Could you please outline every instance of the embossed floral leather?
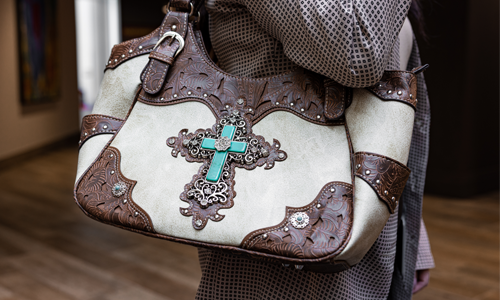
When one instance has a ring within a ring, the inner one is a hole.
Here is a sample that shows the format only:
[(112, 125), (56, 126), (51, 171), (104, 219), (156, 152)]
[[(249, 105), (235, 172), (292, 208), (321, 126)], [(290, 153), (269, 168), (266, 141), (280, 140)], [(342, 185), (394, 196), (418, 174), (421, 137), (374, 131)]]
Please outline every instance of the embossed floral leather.
[[(299, 68), (276, 76), (260, 79), (236, 77), (221, 70), (208, 57), (200, 34), (189, 21), (190, 1), (178, 1), (170, 3), (179, 10), (168, 12), (161, 26), (149, 35), (114, 46), (106, 68), (108, 73), (119, 72), (123, 65), (129, 64), (131, 69), (140, 57), (148, 54), (148, 62), (135, 72), (140, 85), (126, 119), (96, 113), (84, 118), (82, 127), (80, 171), (74, 193), (76, 202), (88, 216), (99, 221), (143, 234), (196, 246), (235, 252), (274, 263), (293, 264), (298, 269), (337, 273), (353, 264), (343, 252), (368, 250), (353, 250), (348, 246), (364, 220), (356, 215), (355, 205), (358, 178), (373, 188), (375, 205), (387, 206), (387, 215), (375, 221), (383, 227), (389, 213), (394, 212), (410, 171), (404, 164), (390, 157), (356, 148), (359, 132), (350, 133), (346, 115), (350, 105), (369, 101), (404, 111), (411, 117), (416, 101), (416, 71), (387, 71), (379, 84), (369, 88), (366, 100), (353, 98), (354, 91), (318, 74)], [(104, 148), (86, 166), (84, 162), (99, 142)]]

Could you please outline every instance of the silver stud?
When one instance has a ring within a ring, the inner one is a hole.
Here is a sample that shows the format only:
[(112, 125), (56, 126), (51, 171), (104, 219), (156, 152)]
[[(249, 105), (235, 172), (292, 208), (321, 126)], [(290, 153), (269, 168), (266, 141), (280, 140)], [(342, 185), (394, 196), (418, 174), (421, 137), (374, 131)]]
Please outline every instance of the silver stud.
[(218, 219), (219, 217), (219, 215), (215, 215), (215, 218)]
[(295, 265), (295, 268), (298, 270), (302, 270), (303, 269), (303, 265)]
[(398, 91), (397, 93), (398, 95), (402, 95), (402, 91)]
[(143, 46), (140, 46), (138, 47), (140, 51), (141, 50), (143, 49)]
[(390, 199), (393, 201), (395, 201), (396, 200), (394, 196)]
[(290, 106), (294, 106), (294, 105), (293, 101), (291, 104), (290, 102)]
[(319, 115), (317, 115), (317, 119), (320, 119), (322, 117)]
[(113, 61), (117, 62), (119, 60), (116, 59)]
[(306, 110), (303, 108), (300, 109), (302, 113), (303, 112)]
[(382, 84), (379, 84), (379, 87), (382, 87)]
[(84, 135), (85, 136), (89, 135), (85, 132)]
[(228, 108), (231, 106), (227, 105), (225, 107), (226, 109), (230, 109)]
[(121, 57), (124, 58), (125, 58), (125, 55), (123, 53)]
[(388, 92), (388, 94), (392, 94), (392, 90), (388, 90), (387, 94)]
[(176, 98), (179, 96), (176, 94), (174, 94), (173, 97)]
[(263, 239), (267, 239), (268, 235), (267, 233), (263, 234), (262, 237)]
[(284, 227), (284, 231), (287, 232), (289, 231), (289, 228), (288, 227)]
[(111, 174), (112, 175), (116, 172), (113, 170), (110, 172)]
[(83, 141), (79, 140), (79, 144), (80, 143)]
[(365, 173), (366, 175), (370, 175), (371, 173), (371, 171), (370, 170), (366, 170)]
[(111, 59), (108, 63), (109, 64), (113, 63), (112, 62)]
[(133, 53), (133, 50), (131, 49), (130, 48), (129, 53)]
[(411, 94), (409, 95), (410, 99), (413, 99), (413, 95)]
[(244, 99), (240, 98), (237, 100), (237, 102), (240, 106), (241, 105), (244, 103)]
[(177, 30), (177, 26), (176, 25), (172, 25), (171, 29), (172, 31), (176, 31)]
[(330, 191), (332, 192), (332, 193), (336, 191), (335, 188), (332, 187)]
[(170, 138), (169, 141), (170, 144), (174, 144), (175, 142), (175, 138)]
[(277, 105), (279, 105), (279, 102), (274, 103)]
[(252, 108), (247, 109), (250, 111), (248, 112), (252, 112), (253, 111)]
[(190, 91), (187, 92), (188, 95), (192, 95), (192, 92)]
[(204, 93), (203, 96), (204, 97), (208, 97), (208, 94)]
[(135, 218), (136, 217), (140, 214), (136, 211), (135, 213), (134, 213)]
[(376, 184), (380, 184), (380, 180), (377, 179), (376, 182)]
[(97, 130), (94, 128), (92, 128), (92, 131), (95, 132)]
[(188, 209), (185, 209), (184, 212), (186, 215), (188, 213)]
[(105, 125), (104, 124), (103, 129), (107, 129), (108, 127), (109, 126)]
[(124, 199), (123, 202), (125, 204), (129, 201), (126, 199)]
[(356, 169), (358, 169), (362, 166), (359, 164), (358, 164), (356, 165)]
[(113, 154), (110, 154), (109, 157), (112, 158), (113, 156)]
[(285, 154), (283, 153), (279, 153), (278, 157), (281, 159), (283, 159), (285, 156)]
[(321, 208), (321, 204), (318, 203), (317, 206), (317, 208)]
[(203, 223), (201, 220), (196, 220), (195, 223), (196, 226), (200, 227)]
[(385, 190), (384, 193), (386, 195), (388, 195), (388, 190)]

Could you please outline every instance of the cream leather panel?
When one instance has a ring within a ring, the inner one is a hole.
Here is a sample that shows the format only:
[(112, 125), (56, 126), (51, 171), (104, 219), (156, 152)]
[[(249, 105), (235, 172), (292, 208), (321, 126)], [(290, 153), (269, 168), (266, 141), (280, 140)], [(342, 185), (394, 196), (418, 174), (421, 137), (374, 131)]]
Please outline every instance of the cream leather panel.
[(189, 102), (168, 106), (152, 106), (138, 102), (125, 124), (110, 146), (118, 148), (122, 156), (121, 164), (122, 172), (127, 178), (138, 181), (132, 193), (132, 199), (148, 213), (157, 232), (177, 237), (207, 242), (221, 243), (238, 246), (246, 235), (252, 231), (277, 224), (283, 220), (286, 206), (303, 206), (312, 202), (324, 185), (330, 181), (339, 181), (350, 182), (349, 155), (344, 126), (327, 127), (311, 124), (290, 113), (276, 112), (269, 115), (254, 127), (254, 134), (263, 135), (270, 143), (274, 137), (281, 142), (281, 149), (287, 152), (289, 158), (283, 162), (277, 162), (273, 169), (269, 170), (259, 167), (252, 171), (236, 168), (235, 185), (236, 195), (233, 208), (219, 211), (226, 218), (219, 222), (210, 221), (202, 231), (195, 230), (192, 226), (192, 218), (182, 216), (179, 211), (179, 207), (189, 207), (179, 197), (185, 186), (199, 170), (201, 163), (189, 163), (182, 157), (174, 158), (171, 154), (172, 148), (166, 146), (166, 140), (172, 136), (177, 136), (181, 129), (188, 128), (191, 133), (200, 128), (210, 128), (216, 121), (211, 111), (203, 104), (196, 102)]

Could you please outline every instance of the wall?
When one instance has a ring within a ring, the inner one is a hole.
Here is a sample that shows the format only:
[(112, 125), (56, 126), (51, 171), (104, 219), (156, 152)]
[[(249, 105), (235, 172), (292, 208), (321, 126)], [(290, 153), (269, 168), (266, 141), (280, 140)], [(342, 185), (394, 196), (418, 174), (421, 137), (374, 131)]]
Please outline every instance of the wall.
[(431, 141), (426, 187), (427, 192), (435, 194), (458, 197), (466, 197), (498, 190), (499, 186), (499, 44), (499, 0), (471, 0), (458, 2), (454, 0), (425, 0), (425, 18), (427, 22), (427, 33), (430, 39), (427, 44), (420, 40), (422, 63), (430, 63), (430, 68), (425, 72), (431, 104)]
[(0, 40), (2, 44), (0, 50), (0, 161), (60, 140), (79, 132), (78, 109), (78, 98), (76, 64), (76, 45), (74, 7), (74, 1), (60, 0), (58, 4), (59, 43), (61, 82), (60, 98), (57, 102), (44, 107), (30, 108), (29, 112), (21, 107), (20, 100), (17, 30), (16, 9), (15, 0), (0, 0)]

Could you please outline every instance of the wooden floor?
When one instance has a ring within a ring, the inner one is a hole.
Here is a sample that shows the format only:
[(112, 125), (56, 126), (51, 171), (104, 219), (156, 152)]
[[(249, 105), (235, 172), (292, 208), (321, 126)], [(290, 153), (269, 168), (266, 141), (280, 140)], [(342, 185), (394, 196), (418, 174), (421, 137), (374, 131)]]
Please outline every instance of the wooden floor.
[[(200, 276), (196, 249), (131, 233), (98, 223), (84, 216), (72, 200), (72, 189), (76, 168), (77, 152), (75, 148), (65, 148), (41, 155), (9, 169), (0, 170), (0, 300), (57, 300), (62, 299), (111, 300), (138, 299), (142, 300), (171, 299), (193, 299)], [(424, 213), (437, 265), (433, 271), (430, 286), (413, 298), (420, 300), (446, 299), (463, 300), (499, 299), (499, 217), (498, 193), (474, 199), (461, 200), (426, 197)]]

